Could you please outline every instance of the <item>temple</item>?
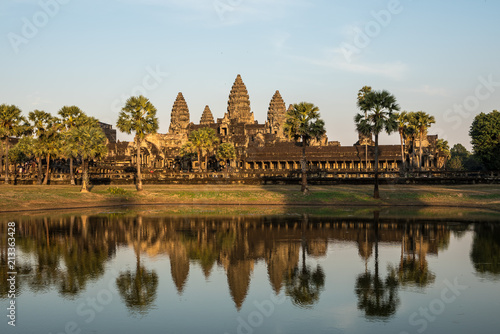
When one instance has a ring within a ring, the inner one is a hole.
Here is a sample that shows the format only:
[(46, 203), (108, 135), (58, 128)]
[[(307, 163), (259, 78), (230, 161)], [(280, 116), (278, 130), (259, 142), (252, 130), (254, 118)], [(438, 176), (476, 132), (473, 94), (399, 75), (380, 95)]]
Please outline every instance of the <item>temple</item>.
[[(230, 163), (234, 172), (257, 171), (281, 171), (285, 172), (300, 170), (301, 147), (284, 135), (283, 127), (286, 117), (287, 107), (279, 91), (275, 92), (270, 102), (265, 123), (259, 124), (254, 118), (254, 114), (251, 110), (250, 97), (241, 76), (238, 75), (230, 91), (226, 111), (222, 118), (215, 119), (210, 107), (206, 106), (198, 124), (191, 122), (188, 104), (182, 93), (178, 93), (172, 109), (169, 130), (166, 134), (155, 134), (147, 136), (141, 148), (141, 164), (146, 168), (167, 171), (189, 171), (196, 170), (198, 161), (183, 162), (180, 152), (181, 147), (186, 143), (191, 132), (201, 128), (212, 128), (217, 134), (221, 143), (231, 142), (236, 149), (237, 158)], [(374, 143), (372, 139), (360, 135), (359, 141), (350, 146), (343, 146), (337, 141), (329, 141), (326, 135), (320, 140), (313, 142), (307, 149), (308, 170), (332, 172), (341, 171), (366, 171), (374, 168)], [(135, 163), (135, 147), (134, 143), (117, 142), (110, 135), (109, 140), (109, 153), (105, 163), (108, 166), (128, 166)], [(403, 164), (400, 145), (379, 145), (379, 170), (397, 172)], [(437, 136), (426, 136), (422, 143), (424, 168), (430, 170), (442, 167), (436, 147)], [(214, 155), (208, 161), (208, 166), (203, 166), (209, 171), (220, 171), (220, 166)], [(410, 147), (406, 147), (404, 153), (407, 160), (416, 165), (416, 152), (412, 152)], [(421, 143), (417, 142), (413, 147), (419, 147)]]

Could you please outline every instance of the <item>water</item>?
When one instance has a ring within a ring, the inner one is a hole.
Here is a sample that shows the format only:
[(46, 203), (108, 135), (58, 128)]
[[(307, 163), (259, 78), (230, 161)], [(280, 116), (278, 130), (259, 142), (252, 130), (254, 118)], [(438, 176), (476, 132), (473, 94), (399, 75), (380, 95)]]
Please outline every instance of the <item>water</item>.
[[(1, 276), (0, 303), (2, 312), (0, 333), (336, 333), (444, 333), (497, 332), (500, 320), (500, 227), (495, 216), (485, 215), (447, 219), (446, 214), (420, 213), (416, 219), (403, 210), (399, 213), (343, 210), (327, 214), (315, 210), (264, 215), (261, 210), (219, 212), (203, 209), (193, 212), (164, 212), (157, 210), (130, 211), (116, 209), (99, 213), (42, 214), (0, 218)], [(16, 221), (16, 328), (8, 325), (9, 286), (7, 282), (7, 221)]]

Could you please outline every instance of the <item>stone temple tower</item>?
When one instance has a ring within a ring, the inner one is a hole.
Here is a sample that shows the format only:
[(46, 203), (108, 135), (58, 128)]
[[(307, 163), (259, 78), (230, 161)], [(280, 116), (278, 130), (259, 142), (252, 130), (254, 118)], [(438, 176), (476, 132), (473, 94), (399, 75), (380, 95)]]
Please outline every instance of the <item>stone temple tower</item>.
[(190, 118), (189, 111), (187, 104), (181, 92), (179, 92), (173, 106), (171, 116), (171, 120), (169, 129), (169, 133), (173, 134), (174, 133), (182, 133), (187, 132), (187, 128), (190, 122)]
[(204, 110), (202, 116), (201, 115), (200, 125), (205, 126), (209, 126), (213, 124), (214, 124), (214, 118), (212, 113), (208, 105), (207, 105)]
[(283, 136), (283, 126), (285, 122), (286, 118), (286, 106), (281, 95), (279, 91), (276, 91), (271, 101), (269, 106), (266, 124), (266, 132), (277, 135), (281, 139)]
[(227, 113), (230, 120), (239, 123), (254, 124), (254, 116), (250, 108), (250, 102), (248, 93), (245, 85), (242, 80), (241, 76), (238, 74), (236, 79), (233, 85), (229, 96)]

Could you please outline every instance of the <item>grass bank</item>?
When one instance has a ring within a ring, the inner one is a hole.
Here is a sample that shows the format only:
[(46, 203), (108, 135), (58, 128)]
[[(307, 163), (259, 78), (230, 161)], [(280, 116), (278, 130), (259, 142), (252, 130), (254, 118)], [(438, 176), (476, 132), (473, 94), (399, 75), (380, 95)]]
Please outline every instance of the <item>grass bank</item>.
[(146, 185), (144, 192), (137, 192), (134, 186), (95, 186), (90, 193), (80, 193), (78, 186), (0, 186), (0, 212), (9, 212), (30, 210), (67, 209), (124, 205), (141, 205), (152, 204), (175, 205), (256, 205), (265, 207), (270, 206), (361, 206), (372, 207), (403, 206), (475, 208), (500, 211), (500, 185), (462, 185), (458, 186), (392, 185), (381, 186), (381, 200), (372, 199), (373, 186), (359, 185), (311, 186), (311, 195), (304, 196), (299, 191), (299, 186), (200, 185)]

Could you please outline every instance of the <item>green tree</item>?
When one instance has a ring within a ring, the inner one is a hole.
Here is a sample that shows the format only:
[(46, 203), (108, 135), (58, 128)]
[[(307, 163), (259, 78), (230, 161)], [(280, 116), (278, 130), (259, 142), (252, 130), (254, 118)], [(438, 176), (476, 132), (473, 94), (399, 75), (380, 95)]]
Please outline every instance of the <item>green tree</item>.
[(416, 137), (418, 133), (416, 122), (416, 112), (411, 111), (406, 113), (406, 121), (405, 142), (407, 147), (407, 151), (410, 153), (409, 157), (409, 161), (407, 161), (407, 165), (410, 165), (413, 170), (414, 164), (415, 159), (416, 161), (415, 152), (416, 152), (415, 147)]
[(182, 146), (179, 153), (180, 157), (179, 161), (181, 165), (181, 169), (184, 170), (188, 169), (187, 170), (191, 171), (192, 167), (192, 163), (197, 156), (197, 150), (194, 146), (192, 142), (188, 141), (183, 145)]
[(93, 118), (89, 118), (87, 122), (80, 126), (71, 128), (65, 135), (65, 151), (68, 156), (79, 156), (82, 158), (83, 166), (83, 175), (81, 192), (89, 192), (89, 177), (88, 173), (90, 160), (100, 158), (105, 156), (107, 152), (106, 137), (104, 133), (98, 124), (97, 120)]
[(438, 168), (442, 168), (446, 165), (446, 161), (449, 159), (450, 155), (450, 151), (449, 146), (447, 141), (443, 139), (438, 139), (436, 143), (437, 166)]
[(59, 132), (61, 125), (57, 117), (52, 116), (51, 114), (44, 111), (35, 110), (29, 113), (29, 119), (32, 123), (32, 128), (36, 137), (36, 143), (34, 149), (38, 160), (39, 172), (38, 183), (42, 185), (41, 168), (41, 160), (43, 156), (45, 156), (47, 165), (45, 178), (43, 180), (44, 185), (48, 184), (50, 168), (50, 158), (59, 154), (61, 146), (60, 134)]
[(189, 140), (197, 151), (198, 159), (199, 166), (198, 167), (200, 172), (202, 169), (202, 164), (201, 160), (204, 155), (205, 159), (205, 170), (209, 169), (208, 168), (208, 155), (215, 147), (219, 141), (214, 129), (208, 128), (203, 128), (193, 131), (189, 135)]
[(423, 167), (422, 155), (423, 151), (423, 139), (424, 135), (427, 135), (428, 129), (431, 125), (435, 123), (435, 118), (432, 116), (422, 111), (419, 111), (414, 114), (414, 126), (419, 137), (419, 170)]
[[(79, 120), (84, 114), (81, 109), (75, 106), (65, 106), (60, 109), (58, 113), (61, 118), (61, 121), (65, 132), (69, 132), (72, 128), (76, 127)], [(70, 172), (70, 184), (73, 185), (75, 184), (74, 176), (73, 159), (77, 157), (69, 154)], [(70, 152), (65, 152), (68, 153)]]
[[(34, 145), (34, 141), (32, 137), (26, 136), (21, 138), (18, 142), (9, 152), (9, 159), (12, 163), (16, 164), (22, 164), (28, 162), (34, 158), (34, 153), (33, 149)], [(16, 175), (17, 173), (17, 167), (16, 169)]]
[[(371, 86), (363, 86), (358, 92), (358, 97), (357, 95), (358, 103), (363, 101), (366, 95), (367, 94), (371, 92), (372, 90)], [(366, 139), (364, 140), (365, 152), (365, 164), (366, 170), (368, 167), (368, 140)], [(365, 119), (367, 116), (367, 110), (365, 110)]]
[(500, 170), (500, 111), (494, 110), (487, 114), (481, 113), (475, 117), (471, 126), (469, 133), (472, 139), (471, 143), (472, 143), (474, 152), (477, 157), (484, 165), (489, 170)]
[(310, 145), (311, 140), (319, 140), (326, 133), (324, 121), (320, 117), (319, 108), (312, 103), (304, 102), (292, 105), (294, 107), (287, 111), (284, 127), (284, 132), (288, 138), (293, 139), (296, 143), (300, 143), (302, 148), (301, 169), (302, 174), (301, 191), (304, 195), (309, 193), (307, 182), (307, 170), (306, 147)]
[(354, 119), (356, 125), (357, 131), (367, 136), (373, 134), (375, 138), (375, 175), (374, 198), (379, 199), (379, 188), (378, 171), (379, 151), (378, 146), (379, 138), (379, 134), (384, 131), (389, 134), (397, 130), (397, 124), (394, 112), (399, 110), (400, 108), (396, 101), (396, 98), (387, 91), (383, 90), (384, 91), (372, 91), (366, 94), (363, 100), (358, 100), (358, 106), (360, 110), (365, 112), (366, 116), (362, 114), (357, 114)]
[(459, 157), (455, 156), (453, 157), (451, 157), (447, 164), (447, 166), (450, 170), (455, 171), (460, 171), (464, 170), (464, 167), (462, 161)]
[[(28, 126), (26, 120), (21, 114), (21, 110), (14, 105), (10, 105), (2, 104), (0, 107), (0, 139), (3, 143), (5, 148), (5, 184), (9, 184), (9, 175), (8, 175), (10, 163), (9, 162), (9, 145), (10, 147), (9, 138), (12, 137), (16, 137), (22, 135), (27, 132)], [(0, 175), (2, 171), (0, 167)], [(2, 158), (0, 154), (0, 161)]]
[(117, 127), (119, 130), (128, 134), (135, 133), (135, 137), (137, 161), (137, 190), (142, 191), (143, 189), (141, 173), (141, 145), (147, 135), (156, 133), (159, 127), (158, 120), (156, 116), (156, 109), (152, 103), (148, 99), (141, 95), (136, 97), (130, 97), (120, 113), (117, 123)]
[(457, 144), (456, 144), (451, 148), (450, 153), (452, 157), (457, 157), (461, 159), (459, 160), (463, 160), (469, 157), (470, 156), (470, 152), (461, 144), (459, 143)]
[(404, 148), (406, 144), (405, 141), (406, 138), (409, 133), (409, 119), (407, 110), (399, 113), (395, 113), (396, 123), (397, 121), (397, 126), (400, 137), (400, 145), (403, 168), (405, 168), (406, 164), (406, 158)]
[(471, 154), (462, 144), (458, 143), (453, 146), (450, 151), (450, 159), (448, 165), (448, 167), (452, 170), (464, 170), (464, 162), (468, 159)]
[(231, 143), (223, 143), (218, 147), (216, 155), (217, 159), (224, 161), (226, 171), (227, 171), (230, 164), (229, 160), (230, 161), (236, 158), (236, 151), (234, 145)]

